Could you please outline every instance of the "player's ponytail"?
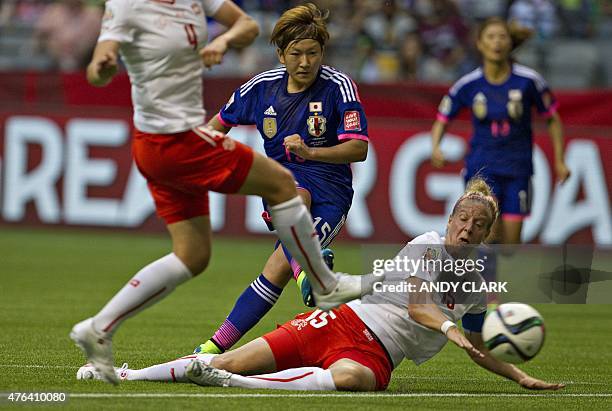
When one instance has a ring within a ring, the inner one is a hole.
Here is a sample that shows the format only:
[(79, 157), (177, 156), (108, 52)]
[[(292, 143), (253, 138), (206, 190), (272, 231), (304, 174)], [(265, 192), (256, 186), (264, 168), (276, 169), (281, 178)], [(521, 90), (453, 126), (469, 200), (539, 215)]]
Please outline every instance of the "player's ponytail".
[(486, 182), (485, 180), (478, 176), (476, 176), (469, 180), (463, 195), (458, 199), (453, 208), (451, 215), (451, 217), (454, 215), (459, 205), (465, 200), (472, 200), (479, 201), (486, 204), (491, 213), (492, 219), (489, 227), (491, 227), (498, 217), (499, 213), (498, 205), (491, 188)]
[(317, 41), (323, 48), (330, 37), (326, 27), (325, 21), (328, 17), (329, 13), (327, 10), (323, 11), (319, 9), (312, 3), (308, 3), (290, 9), (284, 12), (277, 22), (272, 32), (270, 39), (270, 43), (274, 45), (283, 52), (289, 45), (300, 40), (311, 39)]
[(480, 26), (478, 30), (478, 39), (480, 40), (486, 28), (492, 25), (500, 25), (504, 27), (508, 33), (511, 39), (511, 49), (515, 50), (529, 39), (535, 33), (530, 29), (521, 25), (515, 21), (509, 23), (498, 17), (492, 17), (485, 20)]

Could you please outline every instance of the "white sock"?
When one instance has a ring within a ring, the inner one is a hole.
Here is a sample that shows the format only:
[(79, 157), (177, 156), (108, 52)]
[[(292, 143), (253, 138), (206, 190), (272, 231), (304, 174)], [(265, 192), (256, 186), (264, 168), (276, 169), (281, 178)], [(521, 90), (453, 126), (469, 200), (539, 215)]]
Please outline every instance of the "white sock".
[(279, 238), (284, 245), (298, 262), (306, 273), (314, 290), (321, 294), (327, 294), (336, 286), (337, 282), (333, 272), (327, 267), (321, 255), (321, 247), (312, 220), (310, 213), (300, 197), (296, 197), (283, 203), (270, 207), (270, 213)]
[(155, 261), (143, 268), (115, 295), (93, 319), (94, 328), (111, 336), (123, 321), (157, 302), (173, 291), (175, 287), (191, 279), (193, 275), (181, 260), (175, 254), (171, 253)]
[(218, 354), (193, 354), (166, 363), (154, 365), (143, 369), (135, 370), (127, 369), (127, 380), (134, 381), (155, 381), (178, 382), (191, 382), (185, 375), (185, 369), (189, 363), (196, 358), (209, 365), (213, 357)]
[(315, 367), (302, 367), (298, 368), (289, 369), (274, 373), (268, 374), (249, 376), (243, 376), (235, 374), (231, 375), (229, 386), (234, 387), (257, 389), (273, 389), (296, 390), (311, 390), (315, 391), (330, 390), (336, 390), (331, 371)]

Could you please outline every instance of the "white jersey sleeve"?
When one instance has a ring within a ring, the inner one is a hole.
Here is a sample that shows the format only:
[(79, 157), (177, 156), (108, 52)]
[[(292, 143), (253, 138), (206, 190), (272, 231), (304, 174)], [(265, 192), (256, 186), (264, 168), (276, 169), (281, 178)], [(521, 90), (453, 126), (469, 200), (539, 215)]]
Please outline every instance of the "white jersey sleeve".
[(98, 42), (110, 40), (120, 42), (131, 42), (133, 38), (134, 29), (130, 23), (130, 20), (132, 16), (132, 2), (125, 0), (107, 0), (105, 4), (105, 12), (103, 17), (100, 35), (98, 39)]
[(128, 72), (132, 88), (132, 101), (134, 108), (134, 127), (142, 132), (158, 134), (173, 134), (183, 132), (200, 125), (206, 120), (203, 105), (202, 63), (199, 51), (206, 46), (208, 35), (206, 15), (215, 15), (226, 0), (174, 0), (170, 1), (138, 0), (107, 0), (106, 11), (99, 41), (112, 40), (120, 42), (119, 52)]
[(478, 301), (465, 313), (472, 314), (481, 314), (486, 312), (488, 304), (487, 303), (487, 295), (485, 292), (481, 292), (478, 296)]
[(215, 17), (214, 16), (226, 0), (205, 0), (203, 1), (204, 11), (207, 16)]
[[(380, 339), (392, 358), (396, 367), (403, 358), (409, 358), (418, 365), (431, 358), (441, 350), (448, 340), (440, 331), (427, 328), (410, 317), (408, 310), (409, 299), (413, 291), (400, 287), (376, 293), (376, 287), (373, 294), (347, 304)], [(406, 280), (411, 276), (418, 277), (426, 283), (438, 283), (447, 278), (457, 282), (477, 282), (482, 279), (477, 272), (460, 276), (451, 273), (452, 277), (442, 270), (433, 267), (441, 267), (445, 264), (425, 266), (426, 261), (439, 262), (454, 261), (444, 248), (444, 238), (434, 232), (428, 232), (416, 238), (406, 245), (397, 255), (402, 263), (406, 260), (415, 262), (417, 269), (412, 269), (409, 276), (404, 272), (388, 272), (382, 285), (398, 286), (400, 280)], [(471, 293), (466, 296), (453, 293), (431, 293), (432, 297), (436, 305), (449, 320), (458, 323), (466, 313), (481, 313), (486, 311), (486, 294)]]

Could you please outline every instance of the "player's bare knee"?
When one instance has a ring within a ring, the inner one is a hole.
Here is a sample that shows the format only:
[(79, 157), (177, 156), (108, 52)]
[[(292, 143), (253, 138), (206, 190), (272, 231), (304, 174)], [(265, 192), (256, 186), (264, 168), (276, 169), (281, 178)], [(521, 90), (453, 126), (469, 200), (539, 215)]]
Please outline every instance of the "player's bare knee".
[(234, 373), (239, 373), (242, 371), (239, 366), (238, 362), (235, 359), (231, 352), (221, 354), (214, 357), (211, 361), (210, 365), (215, 368), (225, 370)]
[(210, 259), (210, 254), (202, 252), (185, 250), (181, 251), (176, 250), (175, 253), (179, 258), (187, 267), (190, 271), (194, 277), (197, 276), (204, 271), (207, 267), (209, 263)]
[(350, 369), (346, 368), (339, 372), (332, 372), (333, 379), (337, 390), (346, 391), (369, 391), (374, 389), (368, 384), (367, 377), (360, 370), (356, 369)]
[(296, 197), (297, 193), (295, 186), (295, 182), (293, 174), (290, 171), (279, 165), (279, 166), (275, 168), (275, 172), (273, 177), (272, 188), (269, 193), (264, 196), (270, 204), (278, 204)]

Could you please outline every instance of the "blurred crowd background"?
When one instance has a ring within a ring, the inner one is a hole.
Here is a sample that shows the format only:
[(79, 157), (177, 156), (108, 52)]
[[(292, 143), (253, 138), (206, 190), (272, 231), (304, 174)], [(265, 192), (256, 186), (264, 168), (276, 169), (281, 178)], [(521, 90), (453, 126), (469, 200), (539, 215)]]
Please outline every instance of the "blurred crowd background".
[[(534, 30), (534, 36), (516, 52), (516, 60), (540, 71), (554, 88), (612, 87), (612, 0), (313, 0), (319, 7), (330, 10), (329, 27), (332, 38), (326, 53), (325, 62), (347, 72), (358, 82), (369, 83), (408, 82), (450, 83), (479, 64), (479, 57), (474, 45), (479, 22), (491, 16), (500, 16)], [(0, 71), (39, 70), (68, 72), (82, 70), (88, 62), (99, 32), (104, 0), (0, 0)], [(278, 65), (273, 47), (268, 44), (269, 34), (282, 11), (305, 1), (285, 0), (236, 0), (239, 5), (260, 22), (262, 32), (255, 45), (245, 50), (228, 54), (221, 66), (205, 74), (215, 76), (248, 76)], [(213, 23), (210, 27), (210, 36), (216, 36), (224, 28)]]

